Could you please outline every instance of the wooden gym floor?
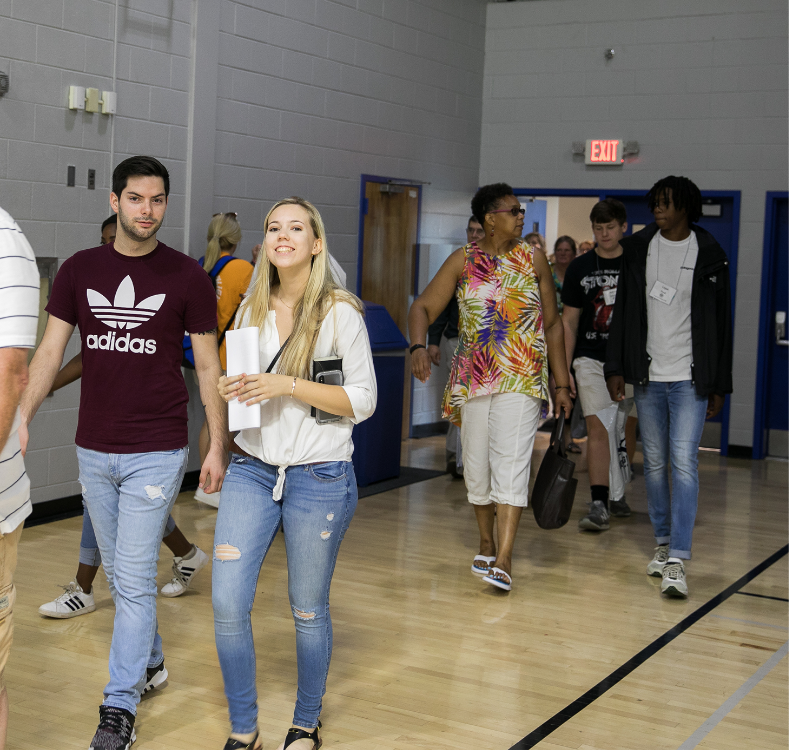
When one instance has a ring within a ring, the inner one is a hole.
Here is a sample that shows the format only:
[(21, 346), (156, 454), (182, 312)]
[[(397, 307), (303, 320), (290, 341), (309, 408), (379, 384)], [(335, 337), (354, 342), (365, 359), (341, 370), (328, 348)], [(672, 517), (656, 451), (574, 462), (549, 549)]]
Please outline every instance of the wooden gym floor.
[[(462, 483), (445, 476), (363, 499), (342, 547), (332, 590), (335, 648), (322, 716), (325, 747), (377, 750), (505, 750), (512, 748), (626, 750), (788, 748), (788, 556), (783, 556), (720, 602), (717, 596), (788, 543), (788, 464), (727, 459), (702, 451), (700, 507), (694, 542), (695, 559), (688, 565), (689, 599), (668, 601), (659, 594), (660, 580), (644, 574), (654, 548), (641, 475), (628, 488), (628, 499), (635, 512), (631, 519), (612, 520), (611, 530), (598, 535), (577, 531), (589, 491), (584, 456), (578, 456), (579, 492), (571, 523), (559, 531), (539, 531), (530, 513), (524, 514), (516, 545), (513, 592), (505, 594), (479, 581), (469, 570), (479, 540)], [(76, 570), (81, 521), (80, 517), (27, 529), (22, 537), (18, 566), (15, 640), (6, 676), (11, 705), (9, 747), (86, 748), (95, 729), (104, 686), (114, 610), (100, 570), (96, 613), (67, 620), (46, 620), (37, 614), (38, 606), (61, 592), (54, 584), (68, 582)], [(166, 688), (146, 698), (138, 710), (136, 750), (221, 749), (228, 733), (226, 704), (214, 645), (209, 572), (206, 568), (186, 595), (176, 599), (159, 598), (159, 621), (170, 679)], [(265, 750), (277, 747), (290, 724), (296, 686), (293, 623), (287, 599), (284, 543), (279, 537), (263, 567), (254, 610), (261, 726)], [(216, 512), (182, 493), (173, 514), (187, 536), (210, 553)], [(406, 441), (403, 462), (430, 468), (443, 468), (442, 438)], [(159, 570), (159, 585), (169, 581), (171, 558), (164, 547)], [(661, 637), (684, 620), (690, 626), (673, 639)], [(548, 443), (541, 435), (534, 451), (537, 460)], [(553, 731), (544, 723), (561, 712)]]

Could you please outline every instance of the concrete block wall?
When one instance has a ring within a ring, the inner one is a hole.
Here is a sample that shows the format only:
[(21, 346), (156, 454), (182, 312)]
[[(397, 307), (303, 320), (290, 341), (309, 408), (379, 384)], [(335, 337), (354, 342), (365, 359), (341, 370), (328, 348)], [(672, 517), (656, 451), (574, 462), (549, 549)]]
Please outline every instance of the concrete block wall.
[[(0, 0), (0, 70), (10, 73), (10, 92), (0, 100), (0, 204), (18, 220), (38, 256), (63, 259), (98, 242), (99, 226), (107, 216), (112, 166), (126, 156), (145, 152), (163, 160), (171, 174), (172, 191), (161, 240), (196, 257), (202, 253), (208, 216), (213, 211), (238, 210), (245, 233), (241, 256), (261, 239), (263, 218), (270, 204), (284, 195), (301, 193), (320, 206), (329, 232), (331, 250), (347, 271), (349, 287), (356, 288), (359, 175), (366, 173), (424, 181), (421, 242), (460, 243), (478, 177), (485, 20), (485, 0), (168, 0), (124, 0), (118, 3), (118, 45), (115, 59), (118, 114), (114, 117), (67, 110), (69, 84), (113, 90), (115, 3), (111, 0)], [(46, 400), (31, 427), (31, 445), (27, 459), (35, 503), (79, 493), (74, 441), (80, 385), (71, 385)], [(191, 445), (202, 416), (194, 384), (189, 380)], [(77, 186), (66, 188), (66, 166), (76, 166)], [(87, 190), (87, 169), (96, 169), (96, 191)], [(77, 335), (66, 350), (67, 359), (80, 349)], [(196, 450), (188, 468), (198, 468)]]
[[(0, 3), (0, 69), (10, 75), (10, 90), (0, 101), (0, 204), (16, 218), (38, 256), (66, 259), (79, 250), (99, 244), (101, 222), (110, 215), (109, 196), (112, 171), (110, 151), (113, 140), (115, 163), (135, 153), (150, 153), (163, 161), (171, 172), (172, 192), (161, 240), (180, 249), (183, 236), (188, 92), (191, 48), (191, 0), (173, 0), (163, 4), (138, 0), (119, 3), (115, 133), (110, 116), (67, 109), (69, 84), (113, 90), (113, 50), (115, 3), (103, 0), (11, 0)], [(80, 384), (72, 384), (45, 400), (31, 427), (31, 441), (26, 463), (31, 480), (34, 503), (80, 493), (74, 443)], [(75, 334), (66, 349), (67, 360), (79, 352), (79, 338)], [(76, 187), (66, 187), (68, 165), (76, 166)], [(96, 190), (87, 190), (87, 169), (96, 169)]]
[(421, 242), (453, 242), (462, 237), (468, 201), (477, 184), (484, 40), (485, 4), (479, 0), (304, 0), (296, 3), (272, 0), (223, 0), (221, 7), (216, 151), (215, 156), (216, 210), (238, 210), (248, 246), (261, 241), (264, 215), (275, 200), (295, 193), (305, 196), (320, 208), (328, 231), (330, 248), (347, 273), (349, 288), (356, 288), (360, 175), (367, 174), (429, 182), (422, 193)]
[[(349, 289), (356, 289), (361, 174), (424, 181), (420, 242), (463, 244), (471, 197), (477, 186), (484, 42), (485, 3), (478, 0), (307, 0), (296, 1), (224, 0), (221, 6), (215, 166), (215, 211), (238, 211), (244, 231), (243, 252), (261, 240), (264, 216), (276, 199), (297, 193), (319, 206), (328, 232), (330, 249), (347, 273)], [(440, 392), (437, 375), (429, 384), (414, 383), (413, 412), (414, 425), (440, 420)]]
[[(741, 213), (735, 329), (734, 384), (730, 420), (730, 444), (745, 446), (752, 444), (765, 192), (788, 189), (788, 4), (782, 0), (674, 0), (661, 4), (645, 0), (612, 0), (596, 3), (579, 0), (533, 0), (488, 5), (480, 184), (503, 180), (521, 187), (645, 189), (667, 174), (685, 174), (703, 189), (741, 190)], [(601, 136), (640, 141), (641, 155), (620, 168), (588, 167), (571, 157), (571, 143)], [(608, 62), (603, 54), (607, 48), (615, 48), (616, 56)]]

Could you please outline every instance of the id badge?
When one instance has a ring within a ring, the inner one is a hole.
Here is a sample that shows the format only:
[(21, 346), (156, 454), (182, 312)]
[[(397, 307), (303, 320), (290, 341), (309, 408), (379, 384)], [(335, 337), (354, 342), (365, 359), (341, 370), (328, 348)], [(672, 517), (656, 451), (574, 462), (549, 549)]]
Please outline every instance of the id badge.
[(656, 281), (650, 293), (650, 297), (659, 301), (667, 305), (670, 305), (676, 293), (676, 289), (659, 281)]
[(613, 306), (615, 302), (616, 298), (617, 288), (609, 288), (603, 290), (603, 297), (605, 305), (609, 306)]

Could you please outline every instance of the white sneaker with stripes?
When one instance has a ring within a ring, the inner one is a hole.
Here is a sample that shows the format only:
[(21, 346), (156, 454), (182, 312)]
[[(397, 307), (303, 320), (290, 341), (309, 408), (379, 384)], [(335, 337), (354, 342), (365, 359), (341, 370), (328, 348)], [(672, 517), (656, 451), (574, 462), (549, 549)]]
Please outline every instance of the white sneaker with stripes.
[(59, 619), (66, 619), (93, 612), (96, 608), (93, 593), (86, 594), (76, 582), (72, 581), (67, 586), (61, 586), (65, 592), (54, 600), (39, 607), (39, 614), (47, 617)]
[(189, 587), (194, 577), (205, 567), (209, 560), (208, 555), (195, 545), (195, 553), (188, 559), (180, 557), (174, 557), (173, 560), (172, 570), (174, 575), (170, 582), (163, 586), (161, 590), (161, 594), (166, 597), (172, 598), (177, 597), (184, 593)]

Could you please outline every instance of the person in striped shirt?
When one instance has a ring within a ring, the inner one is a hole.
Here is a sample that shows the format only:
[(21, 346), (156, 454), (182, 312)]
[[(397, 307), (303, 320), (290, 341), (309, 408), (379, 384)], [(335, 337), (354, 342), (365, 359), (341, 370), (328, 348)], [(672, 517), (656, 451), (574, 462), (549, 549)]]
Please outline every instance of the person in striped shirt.
[(3, 677), (13, 636), (13, 607), (15, 599), (13, 576), (16, 565), (18, 544), (22, 532), (24, 519), (31, 513), (30, 482), (26, 474), (18, 432), (20, 421), (19, 402), (28, 380), (27, 351), (36, 345), (39, 296), (39, 275), (33, 250), (17, 224), (7, 212), (0, 207), (0, 705), (0, 750), (5, 749), (8, 718), (8, 699)]

